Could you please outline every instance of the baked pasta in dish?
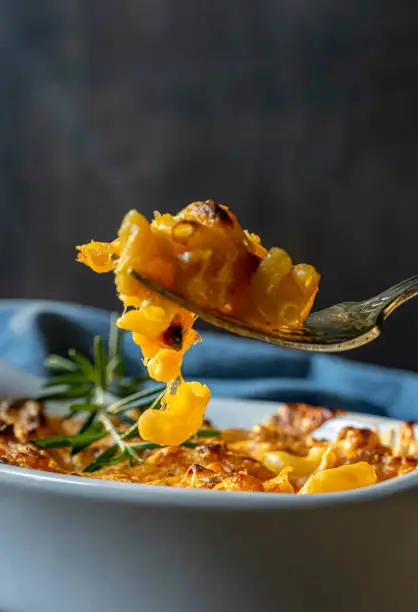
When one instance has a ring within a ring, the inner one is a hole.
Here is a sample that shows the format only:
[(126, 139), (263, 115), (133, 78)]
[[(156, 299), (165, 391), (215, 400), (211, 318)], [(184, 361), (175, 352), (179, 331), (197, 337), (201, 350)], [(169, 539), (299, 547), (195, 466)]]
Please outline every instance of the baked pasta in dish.
[(196, 438), (187, 446), (168, 446), (148, 449), (140, 452), (142, 461), (131, 466), (125, 461), (90, 474), (83, 474), (82, 469), (111, 443), (110, 437), (95, 443), (74, 456), (64, 449), (41, 449), (28, 440), (54, 435), (74, 433), (74, 423), (46, 415), (41, 403), (30, 400), (0, 403), (0, 463), (49, 471), (124, 482), (230, 491), (305, 494), (336, 492), (364, 487), (408, 473), (418, 468), (418, 446), (411, 423), (405, 423), (401, 428), (395, 445), (390, 439), (384, 441), (375, 430), (344, 427), (333, 442), (315, 439), (315, 429), (339, 413), (328, 409), (300, 404), (286, 405), (264, 423), (249, 430), (223, 430), (216, 438), (211, 435), (211, 425), (207, 422), (207, 438)]
[(146, 410), (139, 419), (139, 430), (142, 438), (164, 445), (179, 445), (197, 431), (203, 420), (205, 409), (210, 397), (209, 388), (197, 382), (184, 382), (181, 377), (181, 367), (184, 353), (200, 339), (193, 327), (196, 316), (142, 285), (134, 276), (142, 274), (159, 283), (165, 288), (198, 304), (267, 329), (301, 327), (311, 308), (318, 289), (319, 275), (313, 266), (306, 264), (293, 265), (290, 257), (283, 249), (273, 248), (268, 251), (262, 246), (259, 237), (242, 229), (236, 217), (226, 206), (207, 200), (190, 204), (176, 215), (156, 213), (150, 224), (137, 210), (130, 211), (124, 218), (116, 239), (111, 243), (92, 242), (78, 247), (78, 260), (99, 273), (114, 271), (117, 293), (126, 310), (117, 322), (120, 328), (131, 331), (135, 342), (140, 346), (149, 375), (156, 381), (169, 383), (163, 401), (163, 410)]

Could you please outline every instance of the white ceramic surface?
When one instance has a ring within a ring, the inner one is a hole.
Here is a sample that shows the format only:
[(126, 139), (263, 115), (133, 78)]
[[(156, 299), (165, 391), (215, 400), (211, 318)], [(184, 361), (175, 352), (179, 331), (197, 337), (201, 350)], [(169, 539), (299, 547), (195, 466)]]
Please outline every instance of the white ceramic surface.
[[(99, 481), (4, 466), (0, 466), (0, 611), (5, 612), (214, 612), (347, 612), (417, 611), (418, 607), (418, 581), (415, 574), (418, 561), (418, 473), (354, 492), (302, 497), (295, 496), (184, 490)], [(208, 414), (218, 426), (249, 426), (276, 410), (276, 403), (218, 400), (212, 402)], [(13, 395), (12, 378), (17, 377), (16, 395), (21, 395), (22, 379), (19, 372), (10, 372), (8, 395)], [(363, 415), (345, 415), (365, 427)], [(25, 390), (39, 381), (25, 379)]]

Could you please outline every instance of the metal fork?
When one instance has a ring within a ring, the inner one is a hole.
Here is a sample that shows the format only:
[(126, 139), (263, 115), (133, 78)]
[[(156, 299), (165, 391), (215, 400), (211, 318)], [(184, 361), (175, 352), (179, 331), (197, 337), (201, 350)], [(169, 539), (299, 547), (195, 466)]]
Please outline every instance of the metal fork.
[(418, 294), (418, 275), (410, 278), (369, 299), (359, 302), (344, 302), (310, 314), (305, 321), (303, 328), (294, 330), (282, 329), (267, 331), (261, 328), (241, 322), (231, 317), (202, 306), (171, 292), (152, 280), (132, 270), (131, 274), (135, 279), (151, 289), (193, 312), (207, 322), (239, 335), (288, 348), (314, 352), (340, 352), (350, 350), (371, 342), (380, 335), (384, 321), (399, 306)]

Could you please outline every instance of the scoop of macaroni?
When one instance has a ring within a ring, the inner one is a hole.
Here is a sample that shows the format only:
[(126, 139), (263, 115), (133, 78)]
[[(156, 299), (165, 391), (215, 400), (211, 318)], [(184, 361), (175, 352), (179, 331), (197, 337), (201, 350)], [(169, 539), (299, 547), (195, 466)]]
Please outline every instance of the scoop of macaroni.
[(142, 438), (161, 444), (181, 444), (200, 427), (210, 394), (206, 386), (187, 387), (181, 376), (181, 367), (184, 353), (200, 339), (193, 327), (195, 315), (145, 287), (134, 278), (134, 273), (143, 274), (173, 292), (201, 305), (266, 329), (300, 327), (311, 309), (318, 287), (319, 275), (313, 267), (307, 264), (293, 265), (289, 256), (283, 249), (273, 248), (268, 252), (262, 245), (259, 237), (242, 229), (236, 217), (227, 207), (209, 200), (191, 204), (176, 215), (156, 213), (150, 224), (137, 210), (130, 211), (124, 218), (116, 239), (109, 243), (93, 241), (78, 247), (78, 260), (98, 273), (114, 271), (117, 293), (125, 308), (117, 324), (120, 328), (131, 331), (134, 342), (140, 346), (150, 377), (161, 382), (176, 381), (176, 393), (165, 393), (162, 405), (163, 410), (145, 413), (139, 421), (139, 430)]

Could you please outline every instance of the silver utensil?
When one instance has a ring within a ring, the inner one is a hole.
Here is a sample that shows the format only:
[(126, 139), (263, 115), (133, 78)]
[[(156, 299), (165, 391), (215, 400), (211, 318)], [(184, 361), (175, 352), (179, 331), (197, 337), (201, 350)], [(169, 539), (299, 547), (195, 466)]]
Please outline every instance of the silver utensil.
[(235, 334), (288, 348), (314, 352), (341, 352), (356, 348), (372, 341), (380, 335), (384, 321), (399, 306), (418, 294), (418, 275), (406, 280), (369, 299), (359, 302), (343, 302), (308, 315), (303, 328), (293, 330), (281, 329), (270, 331), (244, 323), (216, 311), (206, 308), (169, 291), (154, 281), (132, 270), (131, 275), (144, 285), (196, 314), (205, 321)]

